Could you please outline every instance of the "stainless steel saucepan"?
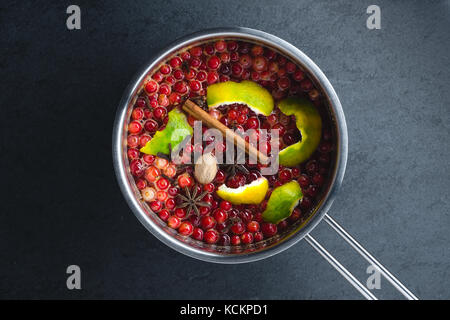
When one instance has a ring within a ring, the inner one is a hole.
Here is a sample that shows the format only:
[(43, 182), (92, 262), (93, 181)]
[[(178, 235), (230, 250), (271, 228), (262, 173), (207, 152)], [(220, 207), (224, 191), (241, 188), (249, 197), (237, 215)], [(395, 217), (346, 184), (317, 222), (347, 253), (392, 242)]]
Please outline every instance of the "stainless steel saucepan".
[[(170, 247), (186, 255), (205, 261), (220, 263), (232, 264), (256, 261), (269, 257), (289, 248), (300, 240), (304, 239), (330, 263), (358, 290), (369, 300), (377, 298), (309, 234), (323, 219), (403, 294), (407, 299), (417, 299), (414, 295), (374, 258), (334, 220), (327, 214), (341, 185), (346, 167), (348, 142), (346, 122), (340, 101), (328, 79), (316, 64), (300, 50), (282, 39), (261, 31), (241, 27), (231, 28), (211, 29), (189, 35), (176, 41), (158, 54), (143, 68), (139, 71), (126, 90), (118, 108), (113, 131), (113, 160), (118, 182), (122, 192), (128, 204), (141, 223), (156, 237)], [(304, 70), (322, 94), (328, 107), (329, 120), (333, 125), (333, 134), (335, 141), (335, 151), (332, 158), (333, 165), (332, 173), (328, 180), (328, 184), (318, 204), (310, 214), (308, 219), (295, 224), (275, 239), (241, 249), (232, 249), (206, 244), (187, 238), (181, 237), (164, 223), (151, 210), (145, 202), (140, 200), (140, 193), (135, 186), (129, 168), (126, 149), (127, 133), (127, 126), (137, 93), (142, 87), (147, 74), (159, 66), (170, 56), (181, 49), (217, 39), (228, 39), (243, 40), (248, 42), (257, 43), (274, 50), (290, 59)]]

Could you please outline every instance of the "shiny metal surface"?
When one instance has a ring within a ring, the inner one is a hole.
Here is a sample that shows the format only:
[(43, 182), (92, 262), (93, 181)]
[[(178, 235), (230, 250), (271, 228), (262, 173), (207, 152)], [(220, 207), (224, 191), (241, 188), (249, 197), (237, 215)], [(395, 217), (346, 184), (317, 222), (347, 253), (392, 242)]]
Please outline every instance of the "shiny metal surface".
[[(266, 258), (285, 250), (302, 239), (320, 222), (331, 206), (343, 180), (347, 159), (348, 138), (344, 114), (338, 98), (331, 84), (317, 65), (301, 51), (282, 39), (261, 31), (245, 28), (223, 28), (201, 31), (182, 38), (178, 40), (155, 56), (146, 66), (139, 71), (126, 90), (119, 104), (113, 129), (113, 162), (118, 182), (122, 192), (129, 206), (142, 224), (156, 237), (170, 247), (184, 254), (204, 261), (233, 264), (255, 261)], [(214, 40), (219, 38), (234, 39), (260, 43), (275, 50), (288, 57), (304, 69), (328, 101), (328, 106), (332, 115), (332, 119), (335, 126), (336, 143), (337, 147), (333, 174), (329, 182), (329, 186), (311, 218), (302, 226), (285, 234), (275, 243), (266, 242), (263, 246), (255, 246), (243, 251), (230, 252), (222, 250), (217, 246), (197, 244), (193, 241), (189, 242), (174, 233), (171, 229), (164, 225), (155, 217), (147, 213), (150, 209), (138, 199), (139, 194), (135, 188), (133, 179), (129, 173), (126, 155), (126, 127), (133, 98), (141, 86), (147, 74), (169, 56), (182, 48), (188, 47), (201, 42)]]

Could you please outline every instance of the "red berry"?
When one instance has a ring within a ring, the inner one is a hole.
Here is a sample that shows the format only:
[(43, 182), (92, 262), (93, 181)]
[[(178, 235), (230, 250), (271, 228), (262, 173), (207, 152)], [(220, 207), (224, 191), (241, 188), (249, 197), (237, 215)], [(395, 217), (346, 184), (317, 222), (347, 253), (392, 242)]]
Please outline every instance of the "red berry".
[(253, 234), (249, 232), (244, 232), (246, 233), (242, 234), (241, 239), (243, 243), (248, 244), (253, 243), (254, 240), (253, 235)]
[(223, 183), (225, 180), (225, 175), (223, 171), (219, 170), (218, 170), (216, 174), (215, 181), (218, 183)]
[(221, 62), (219, 58), (217, 56), (213, 56), (209, 58), (207, 64), (210, 69), (214, 69), (214, 70), (219, 68)]
[(257, 129), (259, 126), (259, 121), (257, 117), (251, 117), (247, 120), (246, 124), (246, 128), (249, 129)]
[(228, 211), (232, 208), (232, 204), (229, 202), (225, 200), (223, 200), (222, 202), (221, 200), (220, 207), (220, 208), (226, 211)]
[(277, 83), (279, 89), (281, 90), (285, 90), (289, 88), (290, 86), (290, 81), (288, 77), (280, 77)]
[(303, 71), (298, 69), (298, 70), (295, 71), (292, 76), (295, 81), (299, 81), (298, 82), (303, 80), (304, 78), (304, 73)]
[(266, 71), (268, 66), (268, 62), (266, 58), (262, 56), (257, 56), (259, 57), (254, 58), (252, 66), (255, 71), (259, 72)]
[(177, 217), (181, 218), (181, 219), (186, 217), (186, 212), (184, 208), (176, 208), (174, 212)]
[(174, 209), (176, 204), (176, 203), (175, 199), (171, 198), (167, 199), (166, 202), (165, 207), (170, 210)]
[(242, 72), (243, 72), (243, 68), (241, 64), (237, 63), (233, 63), (231, 66), (231, 71), (233, 75), (233, 76), (237, 77), (241, 76)]
[(227, 234), (222, 234), (219, 239), (219, 244), (223, 246), (229, 246), (230, 242), (230, 236)]
[(255, 232), (259, 231), (259, 229), (260, 227), (258, 222), (256, 221), (252, 221), (247, 224), (247, 230), (250, 232)]
[(233, 41), (228, 41), (227, 46), (228, 51), (236, 51), (238, 48), (238, 46), (237, 42)]
[(212, 244), (217, 243), (219, 239), (219, 235), (217, 231), (213, 229), (209, 229), (211, 230), (206, 231), (204, 235), (204, 239), (207, 243)]
[(252, 65), (252, 59), (249, 55), (245, 54), (240, 57), (239, 61), (243, 68), (247, 69), (248, 68)]
[(290, 171), (291, 170), (286, 169), (279, 171), (279, 177), (282, 182), (287, 182), (291, 180), (292, 179), (292, 175)]
[(130, 170), (133, 176), (140, 177), (144, 174), (144, 167), (140, 159), (135, 159), (130, 162)]
[(289, 73), (294, 73), (296, 70), (296, 65), (293, 63), (289, 61), (289, 62), (286, 63), (286, 71)]
[(214, 47), (211, 45), (206, 45), (204, 48), (204, 53), (207, 55), (213, 55), (215, 51)]
[(164, 179), (163, 177), (159, 179), (156, 183), (156, 185), (159, 189), (164, 190), (168, 188), (169, 186), (169, 182), (165, 177)]
[(139, 137), (135, 135), (129, 135), (127, 138), (127, 143), (130, 148), (133, 148), (138, 146), (139, 144)]
[(168, 190), (168, 194), (171, 196), (176, 196), (178, 194), (179, 190), (178, 188), (173, 186), (174, 187), (170, 187)]
[(313, 86), (311, 81), (308, 79), (306, 79), (300, 82), (300, 87), (303, 91), (307, 91), (311, 90)]
[(161, 67), (159, 71), (164, 75), (166, 75), (170, 73), (171, 71), (171, 67), (168, 65), (165, 65), (161, 66)]
[(186, 221), (182, 223), (181, 224), (178, 229), (178, 232), (183, 235), (186, 236), (192, 235), (194, 228), (191, 222), (187, 221)]
[(182, 94), (183, 94), (187, 93), (188, 89), (188, 88), (185, 82), (183, 81), (179, 81), (174, 84), (174, 90), (179, 93)]
[(200, 241), (203, 240), (204, 233), (202, 229), (197, 227), (195, 228), (194, 229), (192, 234), (192, 238), (193, 238)]
[(129, 123), (128, 128), (129, 132), (133, 134), (137, 134), (141, 132), (142, 130), (142, 125), (137, 121), (133, 121)]
[(300, 173), (300, 169), (295, 167), (291, 169), (292, 176), (295, 178), (299, 177)]
[(162, 204), (159, 200), (155, 200), (150, 203), (150, 207), (152, 211), (157, 212), (162, 209)]
[(167, 221), (170, 215), (169, 211), (165, 209), (163, 210), (161, 210), (158, 214), (158, 215), (163, 221)]
[(183, 188), (191, 186), (193, 182), (192, 178), (187, 174), (183, 175), (180, 175), (178, 178), (178, 185), (181, 187), (179, 188)]
[(226, 221), (228, 217), (228, 215), (223, 209), (219, 208), (214, 211), (214, 217), (217, 223), (222, 223)]
[(203, 186), (204, 190), (210, 193), (212, 193), (215, 189), (215, 188), (213, 183), (209, 183)]
[(175, 68), (179, 67), (182, 63), (181, 58), (177, 57), (175, 57), (171, 59), (169, 63), (171, 67), (175, 69)]
[(231, 231), (235, 234), (239, 235), (243, 233), (245, 230), (245, 225), (241, 222), (235, 222), (231, 227)]
[(277, 232), (277, 225), (270, 223), (263, 223), (261, 226), (261, 230), (266, 237), (270, 237), (274, 236)]
[(147, 187), (147, 183), (146, 180), (142, 179), (138, 179), (136, 182), (136, 186), (137, 186), (139, 190), (142, 190)]
[(227, 48), (227, 43), (225, 41), (221, 40), (220, 40), (215, 43), (215, 47), (216, 51), (221, 52), (225, 51)]
[(216, 221), (213, 217), (209, 216), (203, 216), (200, 221), (201, 225), (204, 230), (210, 229), (215, 227), (216, 223)]
[(137, 149), (131, 148), (129, 150), (128, 148), (127, 154), (129, 159), (132, 160), (138, 158), (140, 153), (139, 152)]
[(254, 234), (254, 241), (257, 242), (262, 241), (264, 237), (262, 232), (257, 232), (255, 233)]
[(207, 74), (207, 80), (208, 84), (212, 84), (218, 81), (219, 77), (217, 73), (218, 72), (212, 71)]
[(157, 91), (158, 87), (158, 86), (157, 82), (153, 81), (148, 81), (145, 85), (145, 91), (148, 93), (153, 93)]
[(176, 229), (180, 226), (181, 222), (181, 221), (178, 217), (174, 216), (170, 216), (168, 219), (167, 223), (170, 228)]
[(144, 127), (146, 131), (151, 132), (155, 132), (158, 128), (158, 124), (155, 120), (151, 119), (149, 119), (144, 123)]
[(189, 85), (191, 90), (195, 92), (200, 90), (202, 87), (201, 83), (199, 81), (195, 80), (191, 81), (190, 81)]
[(235, 235), (231, 237), (230, 241), (232, 245), (239, 245), (241, 242), (241, 240), (239, 236), (237, 235)]

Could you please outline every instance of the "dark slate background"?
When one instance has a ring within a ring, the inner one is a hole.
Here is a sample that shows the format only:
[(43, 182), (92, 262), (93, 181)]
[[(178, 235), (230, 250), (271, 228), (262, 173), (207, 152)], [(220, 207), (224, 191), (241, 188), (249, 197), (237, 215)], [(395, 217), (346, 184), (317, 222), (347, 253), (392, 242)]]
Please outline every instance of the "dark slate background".
[[(218, 265), (200, 262), (176, 253), (158, 241), (141, 226), (123, 200), (115, 179), (111, 158), (111, 137), (114, 114), (122, 93), (132, 76), (153, 54), (176, 38), (204, 28), (223, 26), (246, 26), (275, 34), (300, 48), (318, 64), (329, 78), (340, 98), (346, 115), (349, 133), (349, 160), (342, 190), (330, 213), (412, 290), (421, 298), (450, 298), (450, 263), (449, 138), (450, 129), (449, 56), (450, 5), (448, 1), (254, 1), (151, 1), (75, 1), (82, 9), (82, 30), (67, 31), (65, 9), (74, 2), (9, 1), (0, 7), (0, 109), (0, 166), (1, 170), (0, 233), (0, 298), (104, 298), (195, 299), (199, 298), (254, 299), (359, 299), (360, 295), (304, 241), (268, 260), (242, 265)], [(312, 234), (365, 283), (367, 264), (350, 249), (323, 223)], [(82, 291), (66, 290), (66, 266), (77, 263), (82, 269)], [(366, 8), (374, 2), (382, 8), (382, 29), (369, 31), (366, 27)], [(381, 297), (400, 298), (383, 280)]]

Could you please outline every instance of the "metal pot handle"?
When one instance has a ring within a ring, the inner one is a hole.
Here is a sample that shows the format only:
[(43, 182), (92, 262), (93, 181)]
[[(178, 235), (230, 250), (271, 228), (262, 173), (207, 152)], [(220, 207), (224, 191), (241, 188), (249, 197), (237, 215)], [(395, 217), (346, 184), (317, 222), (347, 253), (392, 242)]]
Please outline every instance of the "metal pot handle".
[[(403, 296), (409, 300), (418, 300), (418, 298), (409, 290), (394, 276), (376, 259), (358, 242), (346, 231), (329, 215), (325, 214), (323, 219), (349, 244), (367, 261), (377, 269)], [(309, 234), (305, 236), (305, 240), (318, 252), (351, 284), (368, 300), (378, 300), (376, 296), (365, 286), (358, 280), (318, 242)]]

